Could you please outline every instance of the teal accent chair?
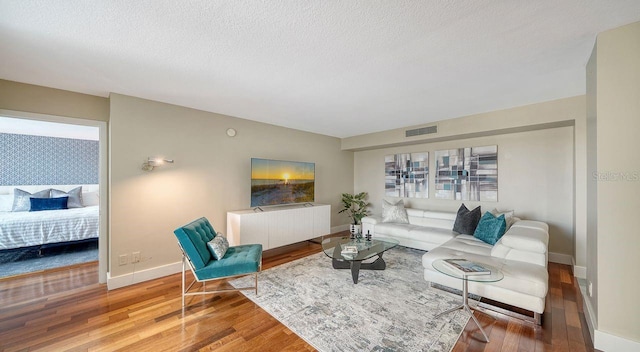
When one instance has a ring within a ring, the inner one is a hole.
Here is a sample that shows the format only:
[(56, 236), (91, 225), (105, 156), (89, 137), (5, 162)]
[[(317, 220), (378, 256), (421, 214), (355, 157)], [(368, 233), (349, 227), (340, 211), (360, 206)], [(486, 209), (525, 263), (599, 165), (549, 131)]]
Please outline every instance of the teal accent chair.
[[(182, 306), (185, 307), (185, 296), (211, 294), (223, 292), (255, 289), (256, 295), (258, 291), (258, 273), (261, 269), (262, 263), (262, 244), (249, 244), (229, 247), (223, 258), (216, 260), (209, 250), (207, 243), (215, 237), (222, 234), (217, 233), (207, 219), (203, 217), (176, 229), (174, 232), (183, 255), (182, 260)], [(206, 282), (208, 281), (248, 275), (255, 274), (255, 286), (232, 289), (227, 289), (211, 291), (206, 291)], [(185, 288), (185, 277), (187, 264), (191, 270), (195, 278), (189, 286)], [(197, 281), (202, 283), (202, 291), (188, 292)]]

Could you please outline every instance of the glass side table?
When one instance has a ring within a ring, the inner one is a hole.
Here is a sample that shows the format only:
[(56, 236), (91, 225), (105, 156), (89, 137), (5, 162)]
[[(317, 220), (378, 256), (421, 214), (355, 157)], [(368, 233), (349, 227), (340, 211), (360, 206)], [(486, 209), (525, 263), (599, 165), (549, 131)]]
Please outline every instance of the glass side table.
[(468, 281), (479, 282), (496, 282), (501, 280), (504, 278), (504, 274), (498, 269), (492, 266), (481, 263), (483, 267), (489, 269), (492, 273), (481, 275), (465, 275), (451, 268), (445, 264), (443, 259), (437, 259), (432, 264), (433, 268), (445, 275), (462, 280), (462, 287), (463, 291), (462, 296), (462, 305), (450, 309), (440, 313), (435, 316), (436, 319), (441, 316), (455, 311), (460, 309), (469, 313), (474, 322), (478, 327), (487, 342), (490, 340), (474, 315), (468, 303)]

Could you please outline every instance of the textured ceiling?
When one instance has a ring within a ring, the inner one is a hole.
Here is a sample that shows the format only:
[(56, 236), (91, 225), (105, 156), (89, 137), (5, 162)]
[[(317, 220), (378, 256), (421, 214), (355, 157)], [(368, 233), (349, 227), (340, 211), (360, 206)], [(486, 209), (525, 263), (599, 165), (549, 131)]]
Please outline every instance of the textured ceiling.
[(128, 0), (100, 1), (72, 0), (60, 1), (0, 0), (0, 78), (102, 96), (115, 92), (338, 137), (345, 137), (583, 94), (585, 90), (585, 67), (597, 33), (640, 20), (640, 0), (519, 0), (453, 1), (436, 0), (252, 1), (227, 0), (209, 1)]

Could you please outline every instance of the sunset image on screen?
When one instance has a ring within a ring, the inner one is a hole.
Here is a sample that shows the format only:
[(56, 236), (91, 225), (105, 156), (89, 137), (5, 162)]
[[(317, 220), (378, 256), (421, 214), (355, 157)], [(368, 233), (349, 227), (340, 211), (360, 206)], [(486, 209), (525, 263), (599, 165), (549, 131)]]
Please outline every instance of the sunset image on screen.
[(314, 196), (315, 163), (261, 159), (253, 158), (251, 161), (251, 206), (275, 205), (282, 204), (306, 202), (314, 202)]

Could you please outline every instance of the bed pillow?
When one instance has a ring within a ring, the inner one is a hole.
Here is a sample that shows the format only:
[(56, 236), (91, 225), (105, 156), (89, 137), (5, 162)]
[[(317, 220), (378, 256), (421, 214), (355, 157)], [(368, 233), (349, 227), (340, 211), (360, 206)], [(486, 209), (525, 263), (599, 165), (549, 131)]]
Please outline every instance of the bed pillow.
[(392, 203), (384, 199), (383, 198), (382, 207), (382, 223), (409, 223), (408, 215), (406, 210), (402, 199), (396, 202), (397, 203)]
[(2, 194), (4, 195), (0, 195), (0, 212), (8, 212), (12, 211), (13, 201), (13, 195), (9, 194)]
[(67, 203), (68, 208), (79, 208), (83, 207), (82, 190), (82, 185), (73, 189), (68, 192), (60, 191), (62, 190), (52, 189), (51, 192), (51, 198), (68, 197), (68, 205)]
[(229, 243), (225, 237), (220, 235), (218, 235), (206, 244), (215, 259), (218, 260), (222, 259), (229, 247)]
[(66, 197), (48, 198), (40, 198), (30, 197), (30, 212), (50, 210), (59, 210), (68, 209), (67, 204), (70, 197)]
[(32, 194), (23, 190), (16, 188), (14, 191), (14, 200), (12, 210), (13, 212), (30, 211), (30, 197), (39, 198), (50, 198), (50, 193), (51, 189), (46, 189)]
[(90, 192), (83, 192), (82, 196), (82, 200), (83, 206), (87, 207), (88, 206), (95, 206), (99, 205), (99, 192), (97, 191), (92, 191)]
[(463, 203), (458, 209), (456, 218), (454, 224), (453, 231), (454, 231), (460, 234), (473, 235), (481, 217), (481, 207), (479, 206), (472, 210), (469, 210)]

